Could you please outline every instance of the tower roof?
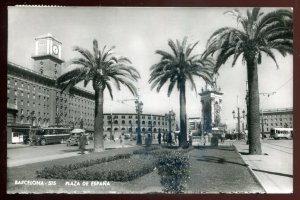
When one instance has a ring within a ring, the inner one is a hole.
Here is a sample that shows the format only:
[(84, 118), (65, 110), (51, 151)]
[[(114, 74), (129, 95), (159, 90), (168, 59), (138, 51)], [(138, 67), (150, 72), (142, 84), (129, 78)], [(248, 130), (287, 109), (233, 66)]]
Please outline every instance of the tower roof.
[(51, 33), (47, 33), (45, 34), (44, 34), (35, 38), (35, 40), (43, 39), (50, 38), (51, 38), (60, 43), (62, 43), (58, 41), (56, 37), (54, 37)]

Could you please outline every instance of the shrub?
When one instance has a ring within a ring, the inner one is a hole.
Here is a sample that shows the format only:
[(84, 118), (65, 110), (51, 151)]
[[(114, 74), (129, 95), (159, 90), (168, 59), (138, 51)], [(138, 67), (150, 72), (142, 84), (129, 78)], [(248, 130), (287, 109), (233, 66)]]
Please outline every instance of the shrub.
[(65, 179), (67, 175), (70, 171), (86, 167), (90, 167), (90, 166), (102, 163), (109, 162), (115, 160), (127, 158), (130, 158), (132, 154), (128, 153), (124, 154), (120, 154), (113, 156), (100, 158), (98, 159), (89, 160), (77, 163), (64, 166), (58, 166), (54, 165), (53, 167), (49, 168), (47, 167), (40, 171), (37, 171), (37, 178), (56, 179)]
[(176, 151), (173, 151), (166, 153), (159, 156), (157, 163), (158, 174), (162, 177), (160, 181), (163, 187), (163, 191), (167, 193), (183, 193), (183, 192), (186, 188), (187, 183), (190, 179), (189, 170), (190, 167), (189, 158), (182, 153), (183, 152)]

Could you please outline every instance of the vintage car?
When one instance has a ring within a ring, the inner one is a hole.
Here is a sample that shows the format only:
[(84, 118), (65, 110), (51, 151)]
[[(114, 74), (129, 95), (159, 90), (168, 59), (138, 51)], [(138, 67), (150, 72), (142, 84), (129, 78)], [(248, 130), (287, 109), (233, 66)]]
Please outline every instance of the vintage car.
[(79, 139), (82, 133), (83, 133), (87, 136), (87, 140), (86, 145), (90, 144), (89, 143), (89, 138), (87, 134), (86, 134), (84, 129), (75, 129), (71, 131), (71, 136), (69, 138), (66, 142), (67, 146), (79, 145)]

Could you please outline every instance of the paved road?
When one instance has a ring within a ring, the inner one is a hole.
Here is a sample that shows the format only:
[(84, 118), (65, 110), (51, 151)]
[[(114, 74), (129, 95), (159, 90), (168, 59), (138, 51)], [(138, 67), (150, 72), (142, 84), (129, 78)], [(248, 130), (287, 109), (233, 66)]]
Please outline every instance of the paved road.
[(239, 152), (241, 152), (244, 160), (250, 167), (253, 171), (263, 186), (267, 193), (293, 193), (293, 140), (262, 140), (262, 151), (264, 155), (247, 155), (248, 151), (248, 145), (245, 145), (245, 142), (238, 142), (234, 143), (237, 148)]
[[(14, 145), (12, 145), (7, 149), (7, 166), (9, 167), (22, 165), (32, 163), (61, 158), (76, 156), (80, 155), (79, 152), (78, 146), (68, 146), (65, 144), (51, 144), (53, 145), (39, 146), (35, 146), (15, 145), (15, 146), (19, 148), (14, 148)], [(106, 140), (104, 144), (106, 150), (114, 148), (120, 148), (121, 146), (120, 142), (117, 139), (115, 142)], [(125, 144), (124, 147), (135, 146), (136, 141), (125, 140)], [(93, 149), (93, 141), (91, 141), (89, 145), (86, 146), (86, 149)]]

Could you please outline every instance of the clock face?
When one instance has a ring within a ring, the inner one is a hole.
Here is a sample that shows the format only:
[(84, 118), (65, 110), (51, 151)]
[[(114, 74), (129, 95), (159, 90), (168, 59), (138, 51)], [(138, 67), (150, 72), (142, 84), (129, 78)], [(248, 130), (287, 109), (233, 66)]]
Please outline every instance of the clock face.
[(57, 45), (53, 45), (53, 53), (57, 55), (59, 51), (58, 46)]

